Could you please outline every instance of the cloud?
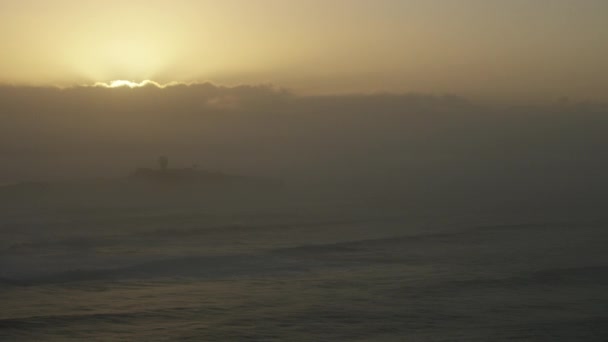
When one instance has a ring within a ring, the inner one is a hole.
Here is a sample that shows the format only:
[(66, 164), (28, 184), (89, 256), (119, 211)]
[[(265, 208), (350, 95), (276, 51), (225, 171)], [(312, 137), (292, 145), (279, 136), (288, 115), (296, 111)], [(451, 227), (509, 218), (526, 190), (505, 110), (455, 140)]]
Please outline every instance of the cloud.
[(174, 166), (196, 163), (202, 168), (304, 181), (376, 187), (388, 191), (423, 191), (447, 194), (465, 191), (480, 194), (495, 191), (509, 192), (516, 198), (535, 191), (549, 193), (570, 193), (581, 197), (589, 196), (607, 183), (604, 176), (608, 171), (607, 149), (608, 109), (607, 105), (560, 103), (543, 106), (489, 106), (477, 104), (455, 96), (439, 96), (419, 94), (388, 94), (321, 96), (299, 96), (283, 89), (267, 85), (226, 87), (205, 83), (201, 84), (175, 84), (162, 87), (152, 84), (136, 88), (75, 87), (66, 89), (26, 87), (0, 87), (0, 155), (2, 160), (1, 181), (125, 175), (137, 166), (152, 166), (159, 155), (169, 155)]

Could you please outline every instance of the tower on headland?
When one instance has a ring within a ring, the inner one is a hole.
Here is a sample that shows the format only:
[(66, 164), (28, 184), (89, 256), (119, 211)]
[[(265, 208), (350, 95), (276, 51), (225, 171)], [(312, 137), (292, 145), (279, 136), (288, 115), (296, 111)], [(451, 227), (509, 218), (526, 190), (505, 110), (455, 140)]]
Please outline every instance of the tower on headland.
[(168, 167), (168, 157), (164, 156), (160, 156), (162, 157), (159, 157), (159, 162), (160, 170), (162, 171), (166, 171)]

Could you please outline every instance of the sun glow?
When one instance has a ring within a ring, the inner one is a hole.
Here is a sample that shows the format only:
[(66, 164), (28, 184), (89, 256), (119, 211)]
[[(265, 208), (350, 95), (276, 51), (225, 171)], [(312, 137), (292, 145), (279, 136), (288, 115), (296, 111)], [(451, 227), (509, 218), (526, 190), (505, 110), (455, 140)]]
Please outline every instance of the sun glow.
[(107, 83), (103, 82), (99, 82), (95, 83), (95, 87), (114, 88), (120, 88), (127, 87), (132, 89), (137, 88), (148, 86), (155, 86), (161, 88), (165, 87), (164, 86), (156, 82), (149, 80), (145, 80), (141, 82), (135, 82), (127, 80), (114, 80)]

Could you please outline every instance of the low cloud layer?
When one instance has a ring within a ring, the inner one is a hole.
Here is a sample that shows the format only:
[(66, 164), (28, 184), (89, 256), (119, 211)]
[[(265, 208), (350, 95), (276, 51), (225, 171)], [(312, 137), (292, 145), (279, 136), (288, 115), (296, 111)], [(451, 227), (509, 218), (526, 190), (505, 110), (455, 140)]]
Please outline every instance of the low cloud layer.
[(115, 88), (81, 87), (67, 89), (15, 87), (0, 87), (0, 157), (3, 167), (0, 171), (0, 182), (122, 176), (139, 166), (153, 166), (159, 155), (169, 155), (172, 166), (198, 164), (201, 168), (284, 179), (290, 181), (384, 187), (389, 191), (411, 189), (486, 192), (507, 190), (514, 193), (531, 191), (564, 192), (586, 197), (606, 186), (608, 138), (608, 106), (562, 102), (545, 106), (483, 106), (452, 96), (375, 94), (367, 95), (304, 97), (270, 86), (221, 87), (210, 84), (179, 85), (162, 88), (152, 85), (139, 88)]

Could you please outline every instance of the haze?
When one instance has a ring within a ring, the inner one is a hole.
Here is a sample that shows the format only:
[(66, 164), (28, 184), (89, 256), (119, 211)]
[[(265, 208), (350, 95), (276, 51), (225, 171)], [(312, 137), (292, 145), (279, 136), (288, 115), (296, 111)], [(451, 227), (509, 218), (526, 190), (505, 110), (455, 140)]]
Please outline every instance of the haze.
[(36, 0), (14, 1), (3, 0), (0, 4), (0, 39), (3, 45), (0, 61), (0, 82), (17, 84), (57, 85), (91, 84), (121, 79), (139, 82), (148, 79), (162, 83), (175, 81), (192, 82), (210, 81), (225, 85), (271, 83), (309, 94), (387, 91), (393, 92), (446, 93), (505, 101), (550, 101), (566, 96), (579, 100), (606, 100), (605, 90), (608, 86), (608, 2), (601, 0), (519, 0), (511, 1), (489, 0), (382, 0), (378, 1), (340, 0), (282, 1), (278, 0), (178, 1), (146, 1)]
[(608, 0), (585, 0), (0, 0), (0, 341), (346, 341), (350, 342), (447, 341), (608, 341)]

